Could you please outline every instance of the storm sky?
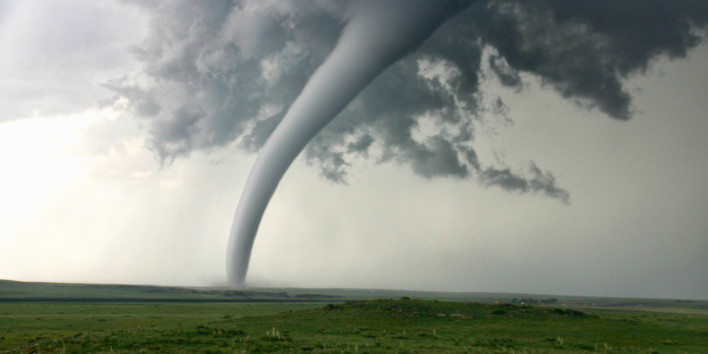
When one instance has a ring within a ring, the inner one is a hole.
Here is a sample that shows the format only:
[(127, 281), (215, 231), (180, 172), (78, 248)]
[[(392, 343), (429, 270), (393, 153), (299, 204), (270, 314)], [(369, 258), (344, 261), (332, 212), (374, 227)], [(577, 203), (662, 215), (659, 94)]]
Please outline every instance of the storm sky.
[[(706, 94), (708, 90), (708, 3), (700, 1), (518, 1), (474, 1), (440, 27), (422, 45), (384, 71), (311, 142), (283, 178), (263, 218), (251, 259), (249, 283), (255, 286), (344, 287), (708, 299), (708, 127)], [(318, 66), (326, 59), (353, 12), (346, 1), (115, 1), (59, 0), (0, 2), (0, 206), (0, 278), (13, 280), (215, 286), (225, 284), (225, 254), (231, 218), (256, 154)]]

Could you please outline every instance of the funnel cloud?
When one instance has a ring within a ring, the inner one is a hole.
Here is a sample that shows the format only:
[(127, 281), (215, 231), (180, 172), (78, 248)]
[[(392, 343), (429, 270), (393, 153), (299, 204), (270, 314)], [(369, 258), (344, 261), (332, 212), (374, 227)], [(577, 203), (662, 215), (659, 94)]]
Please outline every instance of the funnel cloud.
[[(486, 187), (500, 188), (515, 193), (537, 193), (569, 204), (570, 194), (552, 172), (533, 160), (521, 167), (483, 158), (473, 143), (490, 115), (504, 115), (505, 102), (482, 89), (483, 80), (496, 80), (499, 84), (522, 92), (531, 80), (585, 109), (597, 111), (618, 122), (630, 120), (635, 114), (630, 91), (624, 86), (628, 78), (643, 74), (654, 60), (661, 57), (680, 59), (703, 41), (708, 25), (708, 2), (684, 0), (647, 2), (628, 0), (615, 1), (509, 0), (465, 2), (412, 1), (408, 2), (366, 1), (277, 1), (141, 2), (153, 12), (148, 39), (133, 51), (144, 63), (143, 73), (124, 76), (105, 85), (128, 102), (133, 112), (144, 119), (151, 133), (150, 145), (165, 164), (198, 150), (211, 150), (233, 144), (260, 154), (250, 178), (270, 187), (246, 189), (242, 198), (258, 212), (238, 208), (233, 230), (229, 245), (231, 282), (243, 284), (252, 240), (238, 235), (255, 234), (264, 207), (286, 169), (304, 148), (303, 158), (331, 181), (345, 183), (351, 166), (360, 158), (403, 165), (424, 179), (444, 178), (471, 179)], [(266, 166), (266, 156), (277, 161), (278, 168)], [(248, 225), (237, 223), (241, 218), (251, 220)], [(281, 140), (283, 149), (270, 146)], [(435, 10), (415, 11), (429, 5)], [(305, 98), (317, 96), (317, 104)], [(243, 254), (233, 257), (236, 248)]]
[(322, 65), (318, 68), (268, 139), (261, 151), (248, 178), (236, 212), (228, 245), (227, 260), (227, 272), (229, 280), (233, 285), (244, 286), (251, 252), (260, 221), (267, 205), (280, 180), (292, 162), (312, 138), (326, 125), (372, 80), (388, 66), (403, 55), (415, 48), (451, 15), (460, 9), (461, 5), (451, 1), (428, 0), (408, 3), (363, 1), (352, 6), (349, 20), (336, 47)]

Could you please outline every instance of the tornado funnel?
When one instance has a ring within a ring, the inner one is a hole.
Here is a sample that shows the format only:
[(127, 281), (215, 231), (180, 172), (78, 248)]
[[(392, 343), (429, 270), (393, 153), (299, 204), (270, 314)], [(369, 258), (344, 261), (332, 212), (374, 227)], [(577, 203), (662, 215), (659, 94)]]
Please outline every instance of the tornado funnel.
[(407, 1), (385, 0), (373, 1), (354, 1), (348, 10), (348, 21), (333, 52), (314, 73), (263, 147), (248, 177), (235, 214), (229, 240), (227, 254), (227, 275), (232, 286), (244, 287), (252, 249), (259, 225), (268, 203), (281, 179), (293, 161), (313, 137), (345, 108), (347, 104), (387, 67), (409, 52), (415, 49), (452, 15), (462, 9), (468, 2), (436, 0), (411, 0)]

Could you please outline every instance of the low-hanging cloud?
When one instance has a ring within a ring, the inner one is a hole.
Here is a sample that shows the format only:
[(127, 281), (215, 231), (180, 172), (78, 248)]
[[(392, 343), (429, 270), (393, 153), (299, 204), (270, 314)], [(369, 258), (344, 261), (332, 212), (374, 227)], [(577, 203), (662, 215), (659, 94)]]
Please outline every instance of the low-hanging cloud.
[[(526, 172), (495, 166), (479, 159), (474, 147), (475, 128), (487, 111), (479, 83), (487, 72), (496, 76), (501, 84), (523, 90), (522, 73), (528, 74), (571, 101), (620, 121), (632, 118), (632, 98), (621, 83), (632, 74), (644, 72), (656, 57), (682, 58), (703, 39), (708, 20), (708, 2), (684, 0), (636, 1), (499, 0), (473, 2), (468, 8), (440, 27), (420, 48), (392, 65), (370, 84), (342, 113), (310, 142), (305, 151), (304, 158), (332, 181), (344, 181), (349, 167), (360, 157), (405, 165), (422, 178), (473, 178), (486, 186), (495, 186), (520, 193), (535, 192), (567, 202), (570, 194), (558, 186), (554, 175), (530, 162)], [(181, 1), (147, 3), (152, 11), (149, 35), (143, 44), (133, 50), (145, 65), (141, 73), (117, 79), (105, 85), (127, 101), (135, 114), (149, 123), (151, 146), (164, 162), (189, 155), (192, 151), (214, 149), (233, 143), (248, 151), (259, 151), (306, 83), (334, 47), (346, 22), (347, 2), (335, 0), (239, 1)], [(424, 120), (433, 121), (436, 128), (421, 136), (417, 134)]]

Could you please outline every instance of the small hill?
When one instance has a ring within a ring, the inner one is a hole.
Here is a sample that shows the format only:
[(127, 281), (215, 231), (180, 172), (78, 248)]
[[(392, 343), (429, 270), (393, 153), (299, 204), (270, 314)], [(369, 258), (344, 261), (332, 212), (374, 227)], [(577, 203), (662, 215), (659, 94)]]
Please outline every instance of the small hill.
[(579, 310), (507, 304), (486, 304), (475, 302), (456, 302), (429, 300), (413, 300), (405, 297), (398, 300), (384, 299), (364, 301), (353, 301), (340, 304), (330, 304), (313, 312), (339, 312), (351, 315), (375, 315), (387, 317), (425, 319), (430, 318), (437, 318), (466, 319), (481, 318), (493, 316), (500, 316), (517, 318), (522, 317), (531, 317), (538, 319), (545, 317), (550, 318), (573, 316), (571, 317), (582, 317), (587, 315)]

